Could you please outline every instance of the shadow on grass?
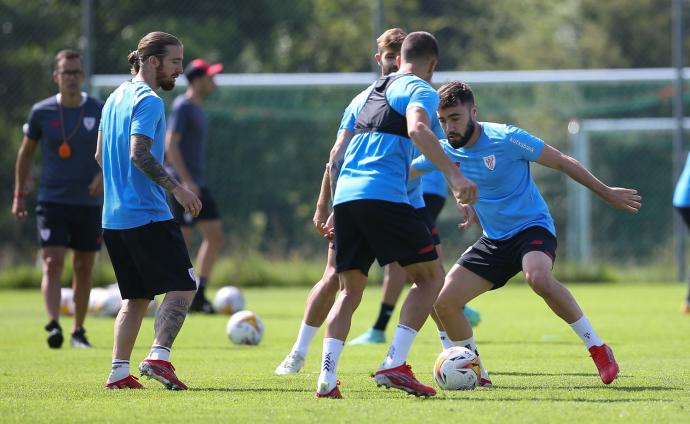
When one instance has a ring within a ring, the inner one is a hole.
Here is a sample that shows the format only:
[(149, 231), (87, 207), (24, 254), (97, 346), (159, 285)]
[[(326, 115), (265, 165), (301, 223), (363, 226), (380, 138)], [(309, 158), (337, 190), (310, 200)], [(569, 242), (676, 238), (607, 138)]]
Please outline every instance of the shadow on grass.
[(608, 386), (597, 384), (596, 385), (586, 386), (558, 386), (538, 387), (528, 386), (530, 387), (520, 386), (496, 386), (491, 390), (499, 389), (522, 390), (577, 390), (600, 389), (621, 392), (634, 392), (657, 391), (682, 391), (686, 389), (675, 387), (649, 386), (628, 387)]
[(555, 398), (529, 397), (511, 397), (489, 398), (477, 398), (469, 396), (464, 396), (462, 397), (438, 397), (430, 398), (429, 401), (447, 401), (470, 400), (480, 402), (501, 402), (510, 401), (521, 402), (525, 401), (544, 402), (572, 402), (595, 403), (607, 404), (614, 403), (661, 402), (671, 403), (675, 401), (668, 399), (645, 398), (643, 399), (637, 398), (615, 399), (598, 399), (576, 398), (563, 399)]

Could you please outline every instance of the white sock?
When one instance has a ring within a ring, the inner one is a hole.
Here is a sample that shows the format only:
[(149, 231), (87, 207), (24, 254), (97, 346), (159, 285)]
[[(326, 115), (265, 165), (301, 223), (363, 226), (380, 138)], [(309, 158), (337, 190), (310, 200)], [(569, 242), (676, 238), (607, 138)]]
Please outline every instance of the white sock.
[(443, 350), (447, 349), (453, 346), (454, 346), (453, 342), (449, 339), (447, 334), (446, 331), (444, 331), (438, 330), (438, 333), (439, 337), (442, 347)]
[(569, 324), (573, 330), (581, 339), (585, 345), (586, 348), (588, 349), (593, 346), (599, 346), (604, 344), (603, 342), (597, 335), (586, 316), (584, 314), (581, 318), (573, 323)]
[(151, 348), (149, 355), (146, 359), (159, 360), (169, 361), (170, 351), (171, 353), (171, 348), (160, 345), (153, 344)]
[(488, 371), (483, 364), (479, 355), (476, 343), (473, 336), (467, 339), (459, 341), (453, 341), (452, 343), (456, 346), (461, 346), (466, 348), (474, 352), (477, 356), (478, 361), (480, 366), (480, 370), (481, 378), (488, 380), (490, 380), (489, 376)]
[(417, 334), (417, 331), (411, 328), (401, 324), (398, 324), (396, 328), (392, 343), (390, 347), (387, 355), (382, 364), (381, 368), (384, 369), (394, 368), (405, 363), (410, 349)]
[(318, 331), (318, 327), (314, 327), (302, 322), (300, 328), (297, 339), (294, 345), (293, 344), (292, 352), (299, 352), (302, 356), (306, 356), (308, 352), (309, 346), (317, 331)]
[(324, 338), (323, 345), (321, 372), (318, 380), (317, 391), (323, 394), (330, 392), (336, 385), (337, 380), (336, 375), (337, 364), (344, 345), (344, 341), (332, 338)]
[(108, 384), (112, 383), (127, 377), (130, 373), (130, 362), (126, 360), (116, 359), (112, 359), (111, 372), (108, 378), (107, 383)]

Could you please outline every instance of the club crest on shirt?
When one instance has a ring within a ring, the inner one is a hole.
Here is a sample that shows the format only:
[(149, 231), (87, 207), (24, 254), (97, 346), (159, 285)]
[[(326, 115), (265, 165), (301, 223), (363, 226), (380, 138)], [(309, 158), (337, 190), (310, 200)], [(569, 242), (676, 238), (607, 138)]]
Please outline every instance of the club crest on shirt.
[(94, 126), (95, 128), (96, 118), (94, 117), (84, 117), (83, 120), (84, 127), (89, 131), (93, 130)]
[(44, 242), (49, 240), (51, 232), (51, 230), (49, 229), (40, 229), (40, 236), (41, 238)]
[(495, 169), (495, 165), (496, 161), (495, 154), (494, 156), (493, 154), (482, 158), (485, 164), (485, 165), (488, 169), (492, 171)]

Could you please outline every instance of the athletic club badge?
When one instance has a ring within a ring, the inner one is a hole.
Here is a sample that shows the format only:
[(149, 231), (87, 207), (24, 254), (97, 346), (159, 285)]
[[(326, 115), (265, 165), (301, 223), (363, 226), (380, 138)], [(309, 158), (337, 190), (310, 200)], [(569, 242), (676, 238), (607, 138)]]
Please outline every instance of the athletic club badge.
[(495, 167), (496, 160), (495, 155), (492, 154), (492, 155), (484, 157), (483, 158), (485, 165), (489, 170), (493, 171)]
[(41, 238), (44, 242), (49, 240), (51, 234), (51, 230), (49, 229), (40, 229), (40, 236)]
[(92, 131), (95, 126), (96, 120), (96, 118), (94, 117), (84, 117), (83, 120), (83, 124), (87, 131)]

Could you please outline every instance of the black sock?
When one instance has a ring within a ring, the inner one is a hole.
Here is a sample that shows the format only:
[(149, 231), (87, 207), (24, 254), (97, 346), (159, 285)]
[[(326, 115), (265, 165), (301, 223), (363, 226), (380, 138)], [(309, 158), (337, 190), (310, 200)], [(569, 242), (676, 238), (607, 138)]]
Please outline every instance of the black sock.
[(392, 315), (394, 309), (394, 305), (390, 305), (382, 303), (380, 309), (379, 315), (375, 324), (373, 327), (375, 330), (385, 331), (387, 325)]
[(204, 297), (205, 297), (205, 289), (207, 281), (207, 277), (199, 277), (199, 286), (197, 292), (197, 296)]
[(52, 320), (44, 327), (46, 331), (50, 331), (57, 328), (57, 330), (58, 328), (61, 332), (62, 330), (59, 324), (56, 320)]

